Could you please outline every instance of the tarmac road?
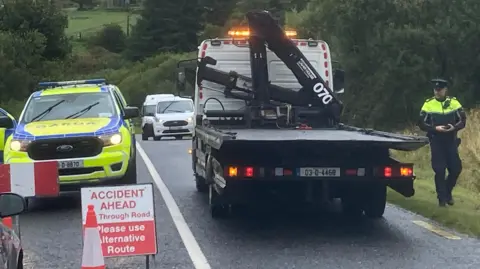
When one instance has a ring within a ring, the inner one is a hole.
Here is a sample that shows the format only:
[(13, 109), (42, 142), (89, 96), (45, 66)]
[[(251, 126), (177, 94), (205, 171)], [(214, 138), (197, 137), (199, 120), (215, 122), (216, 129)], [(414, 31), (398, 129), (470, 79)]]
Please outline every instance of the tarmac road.
[[(376, 221), (360, 220), (353, 223), (334, 212), (314, 213), (297, 210), (290, 212), (281, 211), (257, 212), (227, 220), (214, 220), (210, 218), (206, 196), (196, 192), (191, 171), (191, 158), (188, 152), (192, 140), (174, 141), (140, 141), (141, 149), (137, 157), (139, 182), (154, 182), (157, 187), (155, 194), (159, 252), (151, 268), (211, 269), (248, 268), (276, 269), (345, 268), (392, 269), (399, 268), (412, 269), (443, 268), (480, 268), (480, 240), (456, 234), (461, 239), (453, 240), (440, 236), (414, 223), (414, 221), (428, 221), (409, 212), (389, 206), (383, 220)], [(80, 268), (82, 247), (80, 201), (78, 197), (70, 196), (57, 199), (35, 201), (32, 211), (20, 217), (21, 235), (25, 251), (25, 269), (34, 269)], [(107, 258), (107, 268), (145, 268), (144, 257)], [(150, 161), (143, 161), (141, 155), (146, 155)], [(170, 194), (173, 198), (161, 197)]]

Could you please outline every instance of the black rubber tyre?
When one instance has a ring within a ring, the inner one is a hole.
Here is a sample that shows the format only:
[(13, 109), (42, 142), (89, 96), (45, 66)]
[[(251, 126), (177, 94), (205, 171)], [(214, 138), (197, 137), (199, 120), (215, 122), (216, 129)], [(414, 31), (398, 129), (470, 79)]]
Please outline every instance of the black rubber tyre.
[[(136, 153), (135, 151), (129, 161), (126, 173), (125, 174), (120, 180), (119, 184), (137, 184), (137, 172), (136, 157)], [(136, 148), (135, 147), (132, 149), (136, 151)]]
[(142, 129), (142, 140), (145, 141), (149, 139), (147, 138), (154, 136), (153, 127), (151, 124), (145, 124), (143, 128)]
[(370, 193), (366, 197), (364, 204), (364, 210), (365, 214), (368, 218), (375, 219), (382, 218), (384, 214), (386, 206), (387, 194), (387, 189), (385, 184), (376, 184), (370, 188)]
[(196, 187), (197, 191), (201, 193), (207, 193), (209, 191), (209, 187), (204, 178), (197, 175), (196, 177), (195, 175), (195, 179)]
[(179, 140), (183, 139), (183, 136), (175, 136), (176, 141), (177, 140)]
[(219, 200), (218, 193), (214, 190), (213, 185), (209, 185), (209, 201), (210, 213), (212, 218), (217, 219), (226, 218), (229, 213), (229, 207), (223, 204), (218, 201)]
[(154, 141), (160, 141), (161, 139), (161, 137), (159, 136), (154, 136)]
[(147, 137), (149, 136), (144, 133), (142, 133), (142, 141), (147, 141), (149, 137)]

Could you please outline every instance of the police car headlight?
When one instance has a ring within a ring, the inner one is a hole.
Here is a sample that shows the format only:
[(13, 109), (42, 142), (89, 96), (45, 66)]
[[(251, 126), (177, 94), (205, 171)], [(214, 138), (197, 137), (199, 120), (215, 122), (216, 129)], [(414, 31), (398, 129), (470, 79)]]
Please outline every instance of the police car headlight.
[(187, 117), (187, 121), (188, 123), (192, 123), (193, 121), (193, 117), (189, 117), (188, 119)]
[(116, 133), (116, 134), (100, 136), (100, 139), (103, 141), (104, 145), (104, 146), (108, 146), (117, 145), (121, 143), (122, 141), (122, 137), (120, 133)]
[(27, 140), (12, 140), (10, 144), (10, 149), (13, 151), (17, 151), (26, 152), (27, 150), (27, 148), (31, 141)]

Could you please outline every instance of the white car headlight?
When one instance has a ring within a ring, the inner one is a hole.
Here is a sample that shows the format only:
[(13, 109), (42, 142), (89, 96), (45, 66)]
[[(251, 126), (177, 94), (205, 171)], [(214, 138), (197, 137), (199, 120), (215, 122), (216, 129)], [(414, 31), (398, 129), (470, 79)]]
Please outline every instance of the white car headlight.
[(120, 144), (122, 141), (122, 135), (119, 133), (115, 133), (117, 134), (105, 135), (99, 137), (103, 142), (105, 147), (106, 146), (111, 146)]
[(28, 140), (12, 140), (10, 144), (10, 149), (13, 151), (19, 151), (26, 152), (27, 150), (27, 146), (32, 142)]
[(193, 121), (193, 117), (189, 117), (188, 119), (187, 117), (187, 121), (188, 123), (192, 123)]

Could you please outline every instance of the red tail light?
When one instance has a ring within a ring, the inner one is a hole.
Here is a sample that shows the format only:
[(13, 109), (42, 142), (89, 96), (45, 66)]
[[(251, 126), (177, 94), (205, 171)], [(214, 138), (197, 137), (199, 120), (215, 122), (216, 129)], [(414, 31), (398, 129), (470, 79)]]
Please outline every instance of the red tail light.
[(244, 176), (247, 177), (253, 177), (254, 173), (254, 168), (252, 167), (245, 167), (244, 172)]
[(382, 174), (386, 177), (391, 177), (392, 175), (392, 168), (390, 167), (385, 167), (384, 170), (384, 174)]
[(381, 167), (380, 166), (378, 170), (376, 170), (376, 176), (378, 177), (391, 178), (405, 178), (412, 177), (414, 176), (413, 169), (413, 164), (396, 164), (394, 165)]

